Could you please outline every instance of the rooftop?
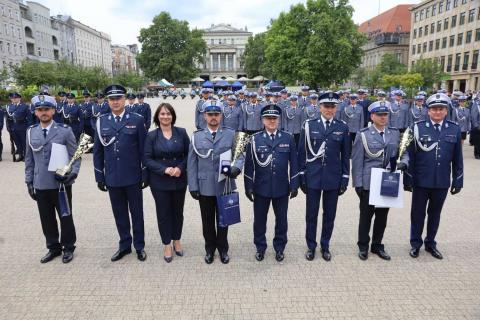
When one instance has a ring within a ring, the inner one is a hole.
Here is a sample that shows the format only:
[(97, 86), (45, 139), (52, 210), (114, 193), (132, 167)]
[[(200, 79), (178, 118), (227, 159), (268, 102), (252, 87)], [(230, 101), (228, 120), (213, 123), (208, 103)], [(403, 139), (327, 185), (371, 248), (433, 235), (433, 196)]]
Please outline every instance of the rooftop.
[(358, 30), (363, 33), (367, 34), (369, 36), (373, 36), (377, 34), (383, 33), (406, 32), (410, 32), (411, 24), (411, 12), (408, 10), (414, 5), (410, 4), (403, 4), (392, 8), (371, 19), (364, 22), (359, 26)]

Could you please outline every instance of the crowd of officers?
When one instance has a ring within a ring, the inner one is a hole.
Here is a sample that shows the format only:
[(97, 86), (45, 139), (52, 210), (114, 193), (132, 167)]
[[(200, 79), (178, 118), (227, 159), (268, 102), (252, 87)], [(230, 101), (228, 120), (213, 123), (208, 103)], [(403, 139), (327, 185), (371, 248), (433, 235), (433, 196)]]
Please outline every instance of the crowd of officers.
[[(190, 140), (185, 138), (185, 129), (175, 127), (176, 111), (168, 104), (162, 103), (152, 116), (157, 128), (149, 132), (149, 119), (136, 110), (124, 87), (112, 84), (103, 91), (110, 108), (94, 122), (94, 169), (98, 190), (108, 192), (120, 239), (118, 248), (111, 260), (115, 262), (131, 252), (132, 243), (140, 261), (146, 260), (143, 220), (143, 189), (149, 186), (155, 199), (165, 262), (172, 262), (172, 252), (182, 257), (183, 251), (179, 243), (183, 221), (183, 203), (187, 185), (191, 196), (199, 202), (205, 246), (205, 263), (212, 264), (217, 250), (222, 263), (229, 263), (228, 226), (219, 225), (218, 196), (228, 190), (236, 190), (235, 179), (243, 172), (246, 197), (253, 202), (255, 259), (260, 262), (264, 259), (267, 247), (266, 234), (267, 215), (271, 203), (275, 216), (273, 246), (276, 261), (283, 261), (287, 241), (289, 200), (297, 196), (299, 188), (306, 196), (306, 260), (314, 260), (318, 245), (324, 260), (331, 261), (330, 244), (339, 197), (347, 190), (350, 177), (359, 199), (358, 257), (367, 260), (369, 251), (385, 260), (391, 260), (382, 241), (387, 222), (388, 208), (380, 208), (369, 204), (371, 168), (404, 171), (404, 190), (412, 192), (410, 256), (417, 258), (422, 244), (434, 258), (443, 259), (435, 240), (443, 204), (448, 193), (457, 194), (463, 186), (462, 125), (450, 119), (459, 115), (451, 99), (441, 91), (427, 98), (420, 93), (411, 107), (407, 106), (401, 91), (393, 91), (393, 101), (386, 101), (386, 93), (378, 92), (378, 101), (370, 102), (365, 98), (366, 92), (361, 90), (354, 94), (347, 92), (323, 92), (317, 95), (304, 86), (300, 95), (289, 95), (287, 91), (268, 93), (260, 99), (257, 94), (240, 91), (237, 95), (228, 95), (226, 101), (213, 98), (211, 90), (205, 89), (195, 108), (195, 123), (197, 127)], [(69, 140), (76, 135), (71, 123), (61, 125), (47, 117), (57, 115), (58, 104), (51, 98), (37, 96), (32, 102), (39, 123), (30, 127), (27, 138), (26, 182), (30, 196), (37, 201), (41, 216), (47, 214), (53, 217), (48, 224), (41, 220), (49, 251), (41, 262), (47, 262), (64, 252), (64, 263), (73, 259), (74, 240), (63, 233), (59, 240), (54, 210), (58, 205), (55, 201), (41, 204), (38, 196), (42, 189), (37, 178), (47, 166), (36, 159), (49, 159), (49, 154), (35, 158), (37, 152), (49, 153), (50, 128), (61, 128)], [(225, 173), (219, 171), (221, 155), (235, 146), (235, 132), (245, 131), (252, 136), (244, 152)], [(412, 128), (414, 139), (407, 152), (397, 161), (401, 133), (408, 127)], [(53, 173), (43, 173), (72, 185), (79, 172), (73, 170), (65, 177), (58, 177)], [(321, 237), (317, 238), (317, 221), (322, 196), (322, 222)], [(426, 214), (428, 213), (426, 236), (422, 238)], [(471, 116), (480, 124), (480, 115), (472, 112)], [(477, 99), (470, 110), (479, 107)]]

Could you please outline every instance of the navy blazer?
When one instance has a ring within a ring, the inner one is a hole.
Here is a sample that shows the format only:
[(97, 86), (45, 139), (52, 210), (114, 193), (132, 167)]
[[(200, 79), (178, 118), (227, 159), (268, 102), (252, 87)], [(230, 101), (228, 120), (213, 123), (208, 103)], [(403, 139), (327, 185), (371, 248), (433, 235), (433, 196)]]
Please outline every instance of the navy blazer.
[[(179, 190), (187, 188), (187, 173), (186, 175), (188, 155), (190, 140), (185, 128), (173, 127), (170, 142), (165, 138), (160, 128), (150, 131), (147, 135), (144, 148), (144, 163), (149, 172), (150, 186), (152, 190)], [(167, 167), (178, 167), (181, 171), (180, 177), (172, 177), (164, 172)]]

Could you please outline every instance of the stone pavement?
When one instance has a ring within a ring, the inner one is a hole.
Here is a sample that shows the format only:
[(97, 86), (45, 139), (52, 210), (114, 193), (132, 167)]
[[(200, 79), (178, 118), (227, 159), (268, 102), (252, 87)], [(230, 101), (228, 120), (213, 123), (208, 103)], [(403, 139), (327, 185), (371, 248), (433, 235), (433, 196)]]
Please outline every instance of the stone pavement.
[[(177, 257), (168, 265), (163, 260), (163, 251), (158, 233), (153, 199), (148, 188), (144, 193), (147, 262), (139, 262), (133, 254), (116, 263), (109, 262), (111, 255), (116, 251), (118, 238), (107, 194), (97, 190), (94, 178), (91, 153), (84, 157), (79, 177), (74, 186), (73, 211), (78, 241), (73, 262), (65, 266), (59, 258), (43, 266), (39, 261), (46, 252), (37, 209), (25, 190), (23, 163), (12, 163), (7, 143), (0, 166), (0, 204), (2, 209), (0, 231), (0, 319), (270, 319), (480, 319), (480, 192), (480, 161), (474, 160), (472, 147), (465, 145), (465, 189), (457, 196), (449, 196), (446, 202), (438, 235), (439, 248), (446, 258), (439, 262), (422, 250), (419, 259), (409, 258), (409, 209), (411, 196), (407, 195), (405, 209), (391, 210), (384, 241), (393, 261), (386, 262), (373, 255), (366, 261), (360, 261), (357, 256), (358, 200), (352, 187), (340, 199), (331, 248), (333, 259), (329, 264), (318, 257), (312, 262), (304, 260), (305, 197), (302, 193), (289, 204), (289, 241), (284, 262), (276, 263), (271, 245), (273, 234), (273, 211), (269, 215), (268, 235), (269, 247), (265, 261), (258, 263), (254, 259), (252, 205), (243, 195), (243, 177), (240, 177), (242, 223), (231, 227), (229, 233), (231, 263), (223, 266), (217, 258), (211, 266), (203, 262), (203, 241), (198, 203), (186, 195), (183, 241), (185, 257)], [(169, 100), (178, 113), (177, 125), (193, 130), (194, 100)], [(148, 99), (154, 109), (163, 100)], [(3, 142), (7, 142), (8, 134), (3, 130)]]

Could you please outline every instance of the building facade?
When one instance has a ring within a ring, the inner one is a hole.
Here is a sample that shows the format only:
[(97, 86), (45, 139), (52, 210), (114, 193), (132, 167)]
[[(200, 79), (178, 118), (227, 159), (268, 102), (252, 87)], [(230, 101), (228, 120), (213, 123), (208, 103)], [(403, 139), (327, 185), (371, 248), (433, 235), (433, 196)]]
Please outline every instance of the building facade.
[(446, 73), (450, 76), (449, 80), (436, 84), (437, 89), (441, 87), (451, 92), (458, 90), (465, 92), (469, 90), (475, 91), (480, 90), (480, 69), (478, 65), (480, 44), (480, 1), (476, 0), (427, 0), (411, 8), (412, 26), (412, 34), (410, 42), (410, 51), (409, 66), (412, 67), (420, 59), (433, 59), (438, 62)]
[(137, 62), (138, 46), (135, 44), (131, 45), (111, 45), (112, 59), (112, 71), (113, 75), (116, 75), (122, 73), (128, 72), (132, 72), (139, 73)]
[(26, 56), (25, 38), (22, 26), (22, 20), (20, 12), (19, 1), (17, 0), (0, 0), (0, 70), (11, 65), (18, 65)]
[(216, 77), (228, 77), (239, 78), (247, 75), (240, 64), (240, 58), (244, 53), (248, 38), (252, 36), (252, 32), (248, 32), (247, 28), (241, 29), (234, 28), (229, 24), (222, 24), (214, 25), (212, 24), (210, 28), (204, 29), (204, 33), (203, 38), (207, 45), (207, 52), (204, 58), (205, 62), (201, 66), (201, 77), (206, 80), (210, 80)]
[(409, 9), (412, 5), (399, 5), (369, 20), (364, 22), (359, 26), (358, 30), (363, 33), (368, 37), (368, 42), (362, 48), (364, 55), (362, 59), (361, 67), (370, 70), (374, 69), (381, 61), (384, 54), (392, 54), (396, 57), (398, 61), (406, 65), (408, 64), (409, 44), (410, 30), (411, 24), (410, 22), (411, 18)]

